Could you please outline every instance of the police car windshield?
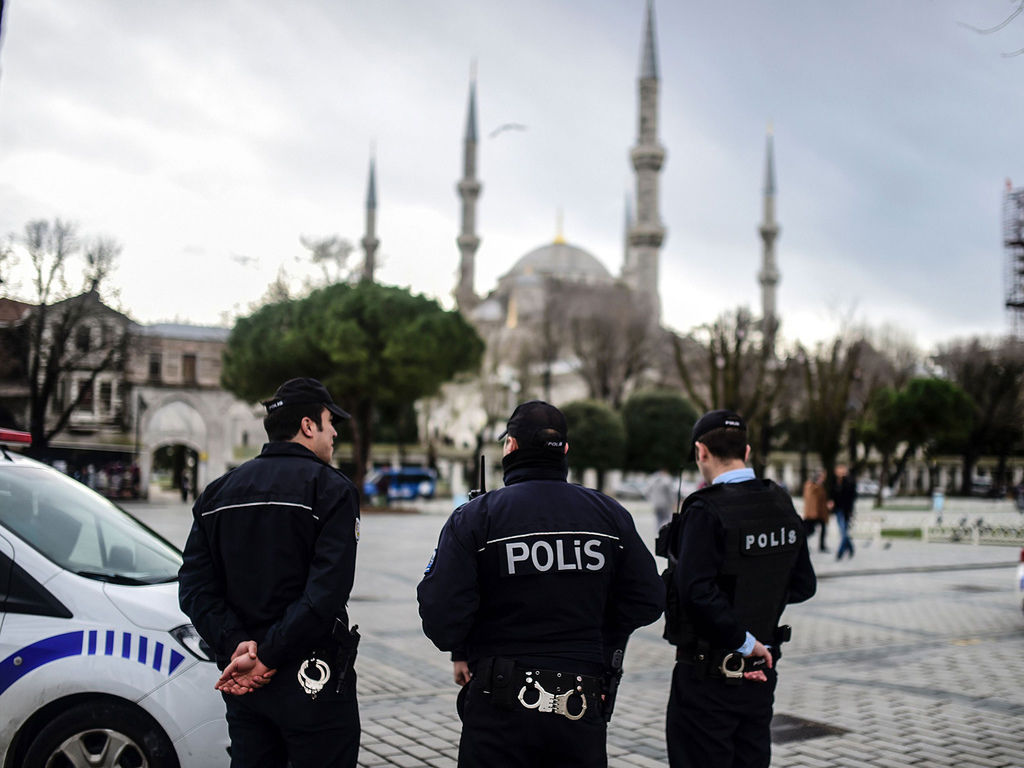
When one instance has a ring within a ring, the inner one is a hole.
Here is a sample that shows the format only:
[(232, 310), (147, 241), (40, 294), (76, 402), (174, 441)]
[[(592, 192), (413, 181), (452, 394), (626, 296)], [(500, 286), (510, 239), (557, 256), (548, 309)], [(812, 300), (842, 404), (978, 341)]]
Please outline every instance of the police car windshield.
[(73, 480), (50, 468), (24, 465), (0, 470), (0, 523), (58, 565), (89, 578), (121, 584), (152, 584), (175, 580), (182, 560), (178, 551), (107, 500)]

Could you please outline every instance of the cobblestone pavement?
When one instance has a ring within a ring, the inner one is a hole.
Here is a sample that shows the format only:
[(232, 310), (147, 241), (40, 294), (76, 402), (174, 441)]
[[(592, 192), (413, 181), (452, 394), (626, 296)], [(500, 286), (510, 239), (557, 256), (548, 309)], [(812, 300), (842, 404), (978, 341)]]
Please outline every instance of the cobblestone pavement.
[[(790, 607), (784, 619), (794, 627), (794, 637), (780, 666), (773, 767), (820, 768), (831, 766), (1024, 768), (1024, 619), (1014, 578), (1019, 549), (895, 540), (887, 547), (880, 541), (858, 541), (855, 558), (837, 563), (828, 553), (812, 554), (821, 579), (817, 596), (807, 604)], [(356, 584), (349, 607), (353, 621), (360, 624), (363, 638), (357, 665), (363, 733), (360, 766), (454, 766), (459, 735), (450, 662), (421, 635), (414, 591), (445, 518), (439, 514), (366, 514), (363, 520)], [(673, 650), (660, 638), (660, 623), (640, 630), (631, 641), (615, 717), (609, 728), (609, 757), (611, 766), (665, 766), (663, 727)], [(181, 546), (189, 520), (186, 506), (169, 502), (132, 505), (130, 510)], [(649, 509), (634, 504), (638, 530), (653, 535), (654, 521)], [(803, 738), (811, 729), (804, 721), (831, 726), (814, 738)]]

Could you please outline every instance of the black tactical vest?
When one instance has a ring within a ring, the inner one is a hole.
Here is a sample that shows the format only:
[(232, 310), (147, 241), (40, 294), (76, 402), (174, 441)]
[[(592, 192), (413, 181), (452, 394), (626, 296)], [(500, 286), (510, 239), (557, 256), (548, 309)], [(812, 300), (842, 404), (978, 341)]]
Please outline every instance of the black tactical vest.
[(770, 644), (785, 604), (786, 592), (792, 570), (805, 537), (804, 529), (787, 493), (770, 480), (754, 480), (737, 483), (725, 483), (708, 486), (687, 497), (679, 514), (674, 517), (668, 533), (669, 567), (663, 575), (668, 589), (665, 638), (676, 646), (689, 647), (701, 639), (680, 605), (679, 596), (675, 593), (673, 576), (681, 525), (690, 506), (699, 499), (719, 519), (725, 531), (725, 557), (716, 582), (735, 610), (742, 625), (761, 641)]

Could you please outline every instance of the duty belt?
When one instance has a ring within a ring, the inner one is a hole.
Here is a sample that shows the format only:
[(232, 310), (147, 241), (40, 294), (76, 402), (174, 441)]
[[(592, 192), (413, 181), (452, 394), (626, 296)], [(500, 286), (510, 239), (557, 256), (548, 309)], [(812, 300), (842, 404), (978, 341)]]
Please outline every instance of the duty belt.
[[(697, 678), (712, 677), (723, 678), (728, 684), (737, 684), (743, 681), (744, 673), (763, 668), (763, 659), (744, 658), (739, 652), (727, 649), (715, 649), (703, 641), (698, 641), (695, 645), (678, 647), (675, 658), (679, 662), (694, 665)], [(775, 630), (773, 638), (774, 643), (768, 646), (775, 664), (782, 656), (781, 645), (791, 639), (791, 627), (784, 625)]]
[[(541, 712), (559, 714), (571, 720), (580, 720), (588, 709), (588, 696), (594, 697), (600, 694), (601, 682), (599, 678), (547, 670), (534, 670), (518, 672), (522, 679), (522, 684), (516, 698), (523, 707)], [(532, 699), (536, 691), (536, 700)], [(578, 708), (577, 712), (571, 711)]]
[(478, 672), (485, 694), (493, 695), (497, 706), (520, 706), (543, 713), (557, 714), (574, 721), (583, 718), (590, 704), (599, 702), (602, 691), (602, 682), (600, 678), (568, 672), (518, 667), (512, 659), (495, 658), (482, 660)]

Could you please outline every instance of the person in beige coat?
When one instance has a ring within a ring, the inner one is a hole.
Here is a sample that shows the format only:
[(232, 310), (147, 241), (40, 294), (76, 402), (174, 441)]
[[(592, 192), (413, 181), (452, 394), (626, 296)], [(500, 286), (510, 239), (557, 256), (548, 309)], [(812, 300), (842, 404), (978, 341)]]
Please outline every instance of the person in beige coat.
[(816, 528), (819, 528), (819, 552), (829, 552), (825, 545), (825, 540), (829, 516), (829, 507), (826, 489), (824, 485), (825, 473), (821, 470), (816, 470), (812, 476), (805, 482), (803, 489), (804, 513), (804, 523), (809, 542)]

